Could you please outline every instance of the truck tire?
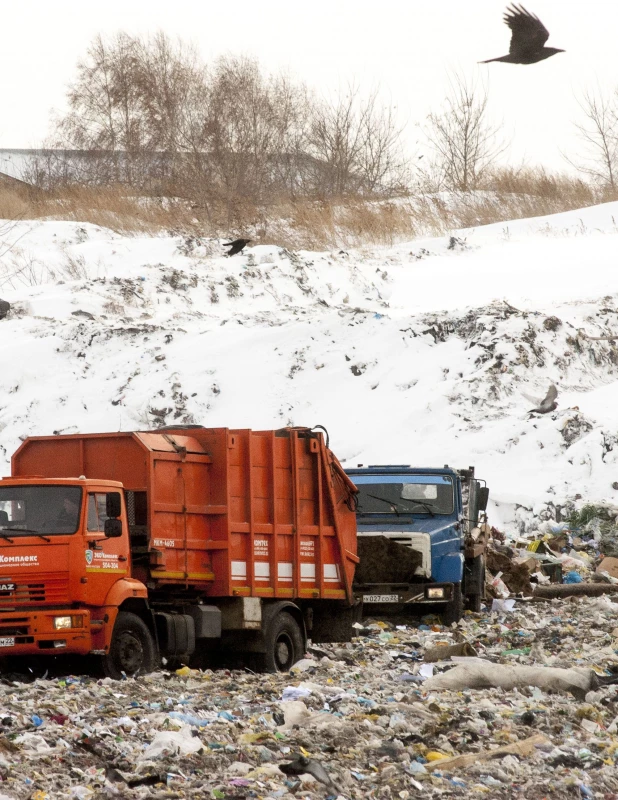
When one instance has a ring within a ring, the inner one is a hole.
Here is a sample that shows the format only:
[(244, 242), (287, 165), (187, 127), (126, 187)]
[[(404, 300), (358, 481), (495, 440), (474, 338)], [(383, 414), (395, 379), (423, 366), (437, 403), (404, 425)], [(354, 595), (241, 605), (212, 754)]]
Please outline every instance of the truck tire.
[(478, 556), (479, 562), (476, 566), (478, 573), (478, 584), (481, 590), (480, 593), (469, 594), (467, 597), (467, 605), (470, 611), (476, 613), (480, 613), (483, 599), (484, 601), (485, 577), (485, 557), (481, 555)]
[(464, 608), (463, 603), (463, 596), (461, 583), (453, 584), (453, 592), (451, 600), (449, 602), (444, 608), (440, 616), (442, 620), (443, 625), (448, 626), (458, 622), (463, 615)]
[(156, 647), (152, 634), (142, 619), (133, 613), (120, 611), (115, 622), (109, 653), (102, 660), (103, 670), (106, 676), (115, 679), (120, 679), (125, 676), (130, 677), (150, 672), (156, 667)]
[(284, 612), (280, 612), (271, 619), (264, 634), (266, 652), (258, 654), (257, 665), (259, 670), (272, 673), (286, 672), (304, 655), (304, 642), (302, 633), (298, 624), (291, 614)]

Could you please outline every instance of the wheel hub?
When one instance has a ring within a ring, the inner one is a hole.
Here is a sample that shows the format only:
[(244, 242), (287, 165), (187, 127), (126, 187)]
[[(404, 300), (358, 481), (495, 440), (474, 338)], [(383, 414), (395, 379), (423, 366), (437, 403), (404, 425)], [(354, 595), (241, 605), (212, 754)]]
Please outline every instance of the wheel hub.
[(278, 669), (284, 671), (291, 665), (289, 664), (293, 650), (292, 642), (287, 634), (283, 634), (278, 637), (275, 649), (275, 657)]
[(120, 670), (130, 675), (137, 673), (144, 662), (144, 651), (141, 641), (129, 631), (122, 633), (118, 642), (117, 659), (117, 664)]

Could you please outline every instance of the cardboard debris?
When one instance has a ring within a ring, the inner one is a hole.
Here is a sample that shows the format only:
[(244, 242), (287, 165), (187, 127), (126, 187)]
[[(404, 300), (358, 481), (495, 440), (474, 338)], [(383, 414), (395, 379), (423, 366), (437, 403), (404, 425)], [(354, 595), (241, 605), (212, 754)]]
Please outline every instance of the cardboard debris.
[(548, 744), (550, 740), (542, 734), (537, 734), (522, 741), (499, 747), (492, 750), (482, 750), (478, 752), (446, 758), (427, 764), (426, 767), (427, 771), (439, 770), (443, 772), (447, 772), (464, 768), (474, 763), (507, 755), (516, 755), (522, 757), (529, 756), (540, 745)]
[(606, 557), (601, 561), (596, 570), (597, 573), (601, 573), (603, 572), (607, 573), (612, 577), (618, 579), (618, 558), (610, 557)]
[(476, 657), (478, 653), (472, 645), (467, 642), (451, 645), (441, 645), (427, 649), (424, 654), (424, 658), (425, 662), (438, 662), (449, 659), (455, 656)]

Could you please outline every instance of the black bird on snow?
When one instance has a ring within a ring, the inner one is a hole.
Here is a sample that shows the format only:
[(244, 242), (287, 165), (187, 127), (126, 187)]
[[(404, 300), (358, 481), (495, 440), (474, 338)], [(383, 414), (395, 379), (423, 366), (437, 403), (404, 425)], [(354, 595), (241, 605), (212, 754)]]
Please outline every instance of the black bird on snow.
[(505, 56), (484, 61), (479, 63), (502, 62), (520, 64), (530, 64), (538, 62), (564, 50), (544, 46), (549, 36), (549, 32), (537, 16), (532, 14), (520, 5), (509, 6), (504, 16), (504, 21), (512, 31), (509, 54)]
[(532, 409), (527, 413), (532, 413), (545, 414), (557, 409), (557, 397), (558, 391), (555, 385), (551, 384), (545, 397), (541, 400), (524, 394), (527, 399), (537, 404), (537, 407)]
[(252, 241), (251, 239), (245, 239), (241, 238), (224, 244), (223, 247), (230, 247), (230, 249), (227, 253), (227, 256), (232, 256), (242, 251), (246, 245)]

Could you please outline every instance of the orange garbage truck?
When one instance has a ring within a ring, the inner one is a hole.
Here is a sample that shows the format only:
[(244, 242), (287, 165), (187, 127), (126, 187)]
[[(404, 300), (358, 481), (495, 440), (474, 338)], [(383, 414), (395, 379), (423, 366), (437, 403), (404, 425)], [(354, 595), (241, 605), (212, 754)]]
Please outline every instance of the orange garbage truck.
[(318, 430), (305, 428), (259, 431), (183, 426), (150, 431), (28, 437), (13, 455), (11, 477), (0, 480), (0, 656), (36, 656), (65, 653), (96, 656), (108, 676), (117, 678), (151, 671), (165, 658), (168, 663), (185, 663), (213, 653), (251, 654), (252, 662), (264, 671), (286, 671), (303, 655), (308, 636), (315, 642), (349, 640), (356, 615), (352, 585), (357, 558), (355, 488)]

